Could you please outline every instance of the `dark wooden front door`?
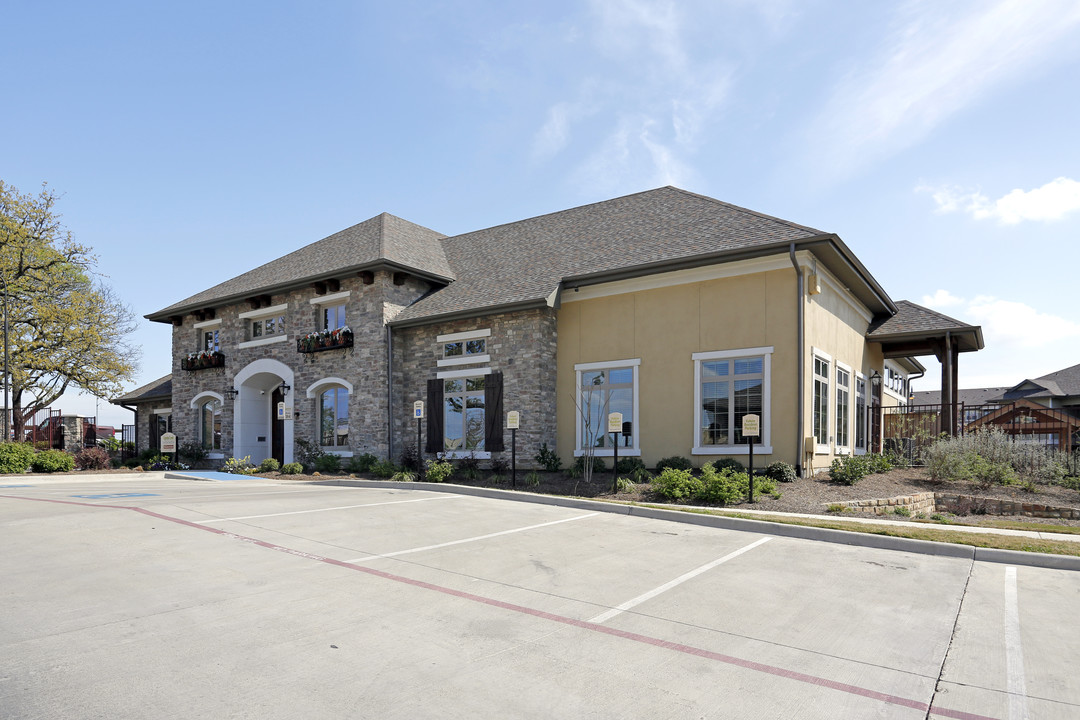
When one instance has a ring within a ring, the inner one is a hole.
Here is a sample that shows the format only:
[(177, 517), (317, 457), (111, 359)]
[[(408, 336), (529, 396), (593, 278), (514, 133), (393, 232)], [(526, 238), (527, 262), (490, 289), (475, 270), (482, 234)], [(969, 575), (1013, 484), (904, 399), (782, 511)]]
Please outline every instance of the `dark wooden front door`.
[(284, 465), (284, 419), (278, 419), (278, 404), (284, 401), (284, 395), (279, 387), (274, 389), (271, 398), (270, 418), (271, 432), (271, 443), (272, 457), (276, 459), (280, 464)]

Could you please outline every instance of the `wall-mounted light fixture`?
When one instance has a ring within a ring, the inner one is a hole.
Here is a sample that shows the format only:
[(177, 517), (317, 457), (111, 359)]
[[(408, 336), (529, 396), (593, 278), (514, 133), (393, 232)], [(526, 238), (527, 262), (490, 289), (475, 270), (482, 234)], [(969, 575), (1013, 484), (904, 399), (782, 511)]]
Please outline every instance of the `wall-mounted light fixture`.
[(279, 386), (282, 392), (283, 396), (287, 396), (287, 395), (291, 389), (290, 385), (283, 381), (280, 386)]
[(228, 396), (233, 399), (237, 397), (240, 391), (234, 388), (230, 388), (225, 390), (224, 391), (224, 395)]

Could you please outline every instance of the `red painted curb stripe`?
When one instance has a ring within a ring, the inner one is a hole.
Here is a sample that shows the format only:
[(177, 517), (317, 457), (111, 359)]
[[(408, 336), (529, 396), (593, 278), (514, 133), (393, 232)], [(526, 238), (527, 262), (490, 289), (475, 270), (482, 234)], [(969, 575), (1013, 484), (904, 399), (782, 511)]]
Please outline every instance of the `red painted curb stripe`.
[(128, 510), (169, 522), (208, 532), (268, 549), (363, 573), (384, 579), (502, 609), (543, 619), (660, 648), (708, 659), (734, 666), (867, 698), (959, 720), (999, 720), (993, 717), (942, 708), (929, 708), (926, 703), (757, 662), (723, 654), (692, 646), (660, 639), (497, 600), (450, 588), (294, 549), (211, 527), (137, 507), (109, 505), (40, 498), (28, 498), (0, 495), (5, 498), (100, 508)]

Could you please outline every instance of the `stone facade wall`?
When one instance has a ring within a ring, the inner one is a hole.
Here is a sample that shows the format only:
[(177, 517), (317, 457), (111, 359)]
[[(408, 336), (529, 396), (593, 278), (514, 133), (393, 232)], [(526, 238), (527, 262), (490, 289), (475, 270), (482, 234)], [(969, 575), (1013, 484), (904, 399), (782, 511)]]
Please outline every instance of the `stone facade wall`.
[[(240, 349), (239, 344), (250, 340), (250, 320), (239, 315), (253, 308), (243, 302), (217, 309), (220, 351), (225, 355), (225, 367), (186, 371), (181, 369), (181, 361), (188, 353), (200, 350), (203, 329), (193, 327), (199, 321), (191, 314), (184, 316), (182, 325), (173, 327), (173, 430), (180, 444), (199, 441), (198, 411), (189, 404), (200, 392), (213, 391), (223, 396), (221, 453), (225, 458), (234, 455), (234, 408), (237, 401), (225, 392), (233, 388), (237, 374), (258, 359), (274, 359), (291, 370), (291, 389), (285, 403), (294, 409), (293, 439), (318, 443), (319, 397), (307, 398), (307, 389), (323, 378), (341, 378), (354, 386), (349, 401), (349, 445), (333, 448), (345, 454), (370, 452), (385, 458), (388, 452), (387, 427), (386, 319), (427, 292), (429, 284), (409, 275), (402, 285), (395, 285), (392, 272), (376, 271), (373, 284), (365, 285), (359, 276), (340, 280), (340, 292), (347, 291), (346, 322), (354, 334), (354, 347), (302, 354), (296, 350), (296, 338), (320, 329), (320, 306), (309, 302), (320, 297), (310, 286), (271, 296), (270, 306), (288, 305), (284, 313), (287, 331), (282, 341)], [(260, 389), (271, 392), (272, 385)], [(255, 463), (264, 458), (252, 457)]]
[(893, 513), (896, 508), (905, 508), (913, 514), (920, 513), (931, 514), (937, 512), (947, 512), (959, 515), (979, 514), (994, 515), (1016, 515), (1047, 518), (1080, 519), (1080, 509), (972, 496), (952, 494), (927, 492), (884, 499), (876, 499), (844, 502), (838, 504), (855, 511), (880, 515)]
[[(455, 370), (473, 367), (489, 367), (494, 371), (503, 371), (503, 412), (515, 410), (521, 413), (521, 424), (517, 434), (517, 463), (522, 468), (535, 466), (534, 456), (543, 442), (554, 450), (556, 435), (555, 398), (557, 332), (554, 309), (544, 308), (465, 319), (425, 326), (394, 330), (394, 451), (399, 456), (405, 443), (416, 445), (416, 422), (412, 418), (413, 403), (418, 399), (427, 402), (426, 385), (441, 370)], [(440, 335), (485, 329), (491, 329), (486, 348), (491, 363), (443, 368), (436, 366), (444, 347), (436, 339)], [(504, 430), (505, 452), (500, 454), (509, 460), (511, 453), (511, 431)], [(426, 408), (426, 412), (442, 412), (442, 408)], [(500, 418), (500, 427), (505, 427), (505, 418)], [(422, 433), (426, 440), (426, 422)]]
[(149, 449), (152, 435), (151, 423), (156, 422), (157, 416), (155, 410), (171, 408), (170, 401), (158, 400), (144, 403), (133, 404), (137, 409), (135, 421), (136, 429), (136, 453), (140, 453)]

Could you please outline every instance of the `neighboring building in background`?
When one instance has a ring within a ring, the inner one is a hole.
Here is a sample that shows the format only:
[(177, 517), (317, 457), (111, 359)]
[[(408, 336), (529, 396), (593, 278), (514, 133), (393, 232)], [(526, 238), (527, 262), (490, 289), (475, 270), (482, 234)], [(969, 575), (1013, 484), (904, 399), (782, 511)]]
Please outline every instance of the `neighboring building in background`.
[(164, 433), (170, 431), (172, 426), (172, 375), (170, 374), (156, 380), (110, 401), (111, 403), (132, 411), (135, 415), (134, 420), (135, 435), (131, 442), (135, 443), (136, 454), (151, 448), (157, 450), (160, 446), (160, 436)]
[[(1045, 445), (1069, 452), (1080, 445), (1080, 364), (1033, 379), (1026, 379), (1014, 386), (961, 390), (960, 399), (966, 429), (992, 425), (1025, 441)], [(939, 405), (940, 392), (913, 392), (912, 401), (914, 405)]]
[[(418, 438), (413, 402), (425, 401), (423, 451), (456, 457), (509, 455), (504, 412), (519, 410), (518, 460), (530, 461), (544, 442), (568, 464), (588, 449), (600, 456), (640, 457), (647, 465), (676, 454), (696, 462), (748, 454), (740, 424), (746, 413), (760, 415), (759, 462), (825, 465), (834, 457), (880, 447), (880, 406), (905, 402), (909, 376), (925, 370), (914, 357), (936, 353), (950, 364), (943, 376), (954, 380), (957, 354), (982, 349), (981, 330), (911, 303), (893, 301), (838, 236), (668, 187), (451, 237), (384, 213), (146, 316), (173, 325), (170, 425), (181, 443), (200, 441), (215, 460), (230, 456), (293, 461), (301, 440), (346, 458), (364, 451), (395, 458)], [(113, 402), (141, 406), (139, 427), (149, 424), (149, 412), (167, 414), (162, 395), (148, 386)], [(608, 412), (623, 414), (622, 434), (604, 434)]]

